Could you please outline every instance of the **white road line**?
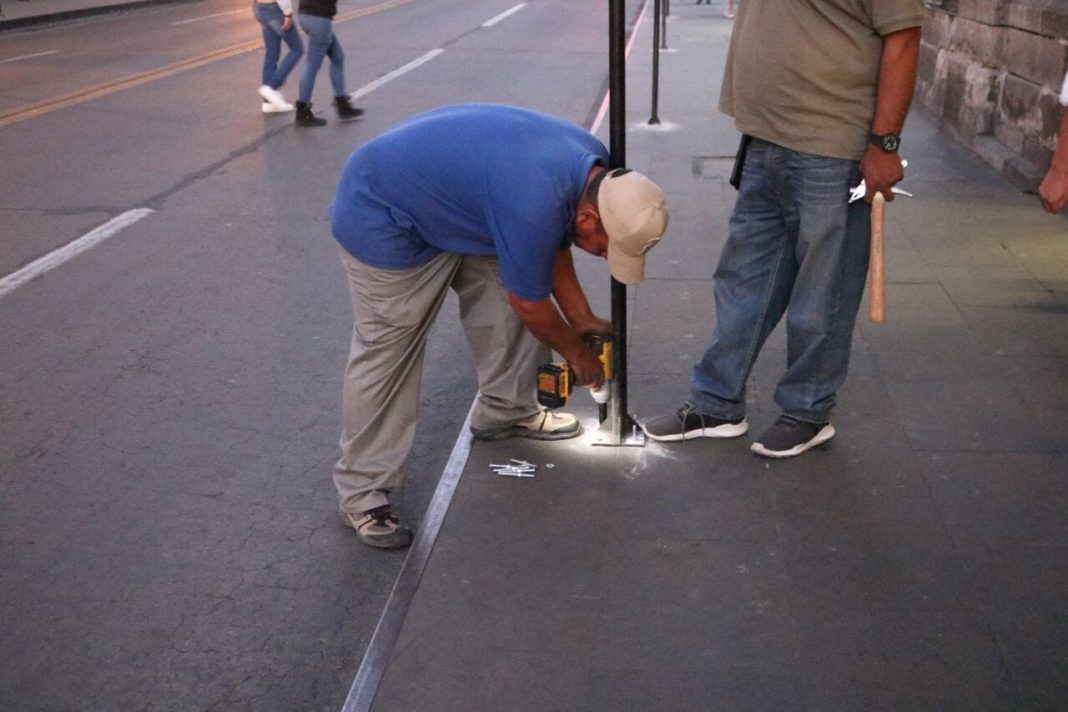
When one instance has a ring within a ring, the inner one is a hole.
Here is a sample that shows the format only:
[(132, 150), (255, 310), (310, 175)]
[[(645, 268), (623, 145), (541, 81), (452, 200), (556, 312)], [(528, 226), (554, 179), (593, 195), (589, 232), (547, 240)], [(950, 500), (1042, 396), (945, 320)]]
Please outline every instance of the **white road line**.
[(521, 3), (483, 23), (481, 27), (491, 27), (511, 15), (517, 12), (527, 5), (527, 3)]
[(408, 63), (351, 93), (350, 98), (354, 100), (366, 95), (379, 88), (390, 81), (399, 77), (427, 62), (444, 52), (443, 48), (437, 48)]
[(19, 56), (7, 59), (0, 60), (0, 64), (18, 61), (33, 58), (51, 55), (59, 52), (57, 50), (54, 50)]
[(0, 280), (0, 299), (28, 282), (88, 250), (155, 211), (147, 208), (140, 208), (123, 213), (70, 243), (41, 257)]
[(235, 10), (232, 11), (207, 15), (181, 21), (172, 22), (170, 26), (175, 26), (193, 23), (203, 20), (235, 14), (243, 12), (245, 10)]
[(442, 523), (469, 456), (473, 439), (470, 429), (471, 418), (477, 402), (477, 394), (469, 411), (415, 539), (377, 625), (341, 712), (369, 712), (382, 677), (389, 662), (409, 608), (428, 561)]

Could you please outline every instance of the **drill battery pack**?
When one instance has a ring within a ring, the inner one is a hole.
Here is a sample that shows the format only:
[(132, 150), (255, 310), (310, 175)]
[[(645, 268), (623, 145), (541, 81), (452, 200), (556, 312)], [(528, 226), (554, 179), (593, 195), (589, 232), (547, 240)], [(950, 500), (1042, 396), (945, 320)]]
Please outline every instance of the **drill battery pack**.
[[(575, 380), (574, 371), (565, 363), (550, 363), (539, 366), (537, 376), (537, 391), (539, 404), (550, 409), (560, 408), (566, 405), (571, 395)], [(589, 334), (584, 337), (587, 346), (599, 357), (606, 381), (611, 380), (613, 368), (612, 340), (609, 335)], [(603, 389), (603, 398), (607, 398), (607, 389)], [(595, 393), (595, 400), (601, 402)]]
[(537, 376), (537, 394), (539, 404), (551, 409), (561, 408), (567, 403), (571, 394), (574, 377), (572, 369), (566, 364), (549, 363), (539, 366)]

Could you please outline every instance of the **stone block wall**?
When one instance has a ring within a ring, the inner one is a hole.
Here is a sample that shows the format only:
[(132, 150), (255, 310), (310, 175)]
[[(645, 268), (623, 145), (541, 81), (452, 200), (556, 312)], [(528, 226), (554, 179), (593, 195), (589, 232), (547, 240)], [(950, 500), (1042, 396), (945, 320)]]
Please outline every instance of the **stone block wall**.
[(923, 33), (916, 99), (940, 119), (945, 132), (969, 147), (1019, 188), (1035, 192), (1055, 149), (1062, 109), (1057, 98), (1068, 66), (1068, 0), (927, 0), (928, 14)]

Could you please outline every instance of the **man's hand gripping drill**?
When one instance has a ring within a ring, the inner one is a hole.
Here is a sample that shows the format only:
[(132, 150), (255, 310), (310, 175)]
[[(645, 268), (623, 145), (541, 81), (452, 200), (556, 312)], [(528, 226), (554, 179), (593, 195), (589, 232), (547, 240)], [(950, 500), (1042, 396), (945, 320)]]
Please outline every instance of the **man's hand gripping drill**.
[(560, 408), (568, 402), (574, 386), (585, 386), (590, 388), (592, 397), (600, 404), (606, 403), (609, 395), (609, 382), (612, 377), (613, 360), (611, 335), (590, 333), (583, 336), (586, 348), (580, 357), (568, 363), (549, 363), (538, 368), (538, 400), (541, 405), (550, 408)]

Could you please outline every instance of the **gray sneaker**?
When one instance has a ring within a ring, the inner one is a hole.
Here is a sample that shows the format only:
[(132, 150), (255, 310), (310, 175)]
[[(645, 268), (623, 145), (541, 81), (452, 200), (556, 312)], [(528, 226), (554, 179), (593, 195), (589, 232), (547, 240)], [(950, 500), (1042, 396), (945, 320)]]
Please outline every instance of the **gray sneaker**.
[(343, 511), (339, 512), (345, 525), (355, 529), (360, 542), (371, 547), (387, 549), (397, 549), (409, 546), (412, 539), (412, 533), (409, 528), (400, 523), (399, 518), (393, 513), (390, 505), (386, 504), (356, 515)]
[(703, 437), (712, 438), (731, 438), (740, 436), (747, 432), (748, 425), (744, 417), (736, 420), (723, 420), (698, 412), (690, 404), (686, 404), (675, 413), (651, 419), (642, 425), (643, 430), (648, 437), (654, 440), (666, 442), (681, 441)]
[(771, 458), (787, 458), (799, 455), (830, 440), (835, 434), (835, 429), (829, 422), (823, 423), (806, 422), (784, 414), (752, 444), (751, 450), (760, 455)]

